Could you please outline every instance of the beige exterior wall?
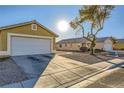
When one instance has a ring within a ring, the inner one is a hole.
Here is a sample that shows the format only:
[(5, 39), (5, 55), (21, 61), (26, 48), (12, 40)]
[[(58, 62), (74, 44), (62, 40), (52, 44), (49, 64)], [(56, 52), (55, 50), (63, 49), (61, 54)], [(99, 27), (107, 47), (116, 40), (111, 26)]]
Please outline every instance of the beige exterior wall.
[(29, 25), (20, 26), (12, 28), (7, 29), (0, 31), (0, 37), (1, 35), (0, 42), (0, 51), (7, 51), (7, 33), (11, 33), (22, 34), (33, 35), (42, 36), (46, 36), (53, 37), (53, 46), (55, 50), (55, 35), (50, 32), (49, 32), (45, 29), (40, 26), (41, 25), (37, 25), (37, 31), (32, 31), (31, 28), (31, 24), (27, 24)]
[(95, 49), (103, 49), (104, 45), (105, 44), (101, 42), (97, 42), (99, 43), (96, 43)]
[[(57, 43), (56, 48), (58, 50), (75, 50), (79, 51), (82, 44), (80, 43), (72, 43), (72, 45), (69, 43), (67, 43), (65, 47), (65, 44), (61, 44), (62, 46), (61, 48), (59, 43), (58, 45)], [(105, 42), (97, 42), (95, 48), (96, 49), (104, 49), (104, 44), (112, 44), (112, 41), (110, 39), (106, 39), (108, 40), (105, 40)], [(86, 45), (88, 44), (86, 44), (84, 45), (87, 47), (90, 47)], [(90, 42), (88, 41), (86, 42), (90, 44)]]
[(113, 44), (111, 40), (109, 39), (107, 39), (107, 41), (106, 39), (104, 43), (107, 44)]
[[(79, 51), (82, 44), (80, 43), (72, 43), (72, 47), (70, 43), (69, 44), (68, 42), (66, 47), (65, 44), (61, 44), (62, 46), (61, 48), (59, 43), (58, 45), (57, 43), (56, 48), (58, 50), (78, 50)], [(108, 40), (105, 40), (105, 42), (97, 42), (95, 48), (96, 49), (104, 49), (104, 45), (107, 44), (112, 44), (112, 41), (110, 39), (106, 39)], [(89, 44), (91, 43), (88, 41), (87, 40), (87, 44), (85, 44), (85, 46), (90, 48), (90, 47), (86, 45)]]
[(80, 49), (80, 43), (74, 43), (70, 44), (72, 43), (68, 43), (65, 45), (66, 44), (61, 44), (62, 46), (61, 48), (59, 43), (58, 45), (57, 43), (56, 47), (56, 50), (74, 50), (79, 51)]
[(107, 39), (103, 42), (97, 42), (95, 48), (96, 49), (104, 49), (104, 45), (107, 44), (112, 44), (112, 41), (109, 39)]
[(56, 39), (57, 38), (53, 37), (53, 49), (56, 50)]
[[(71, 47), (71, 44), (69, 43), (66, 44), (68, 46), (64, 46), (66, 45), (64, 44), (60, 44), (63, 46), (61, 48), (59, 43), (58, 45), (57, 43), (56, 48), (58, 50), (78, 50), (79, 52), (81, 45), (80, 43), (73, 43)], [(104, 43), (96, 43), (95, 49), (102, 49), (104, 47)], [(87, 44), (86, 47), (88, 47)]]

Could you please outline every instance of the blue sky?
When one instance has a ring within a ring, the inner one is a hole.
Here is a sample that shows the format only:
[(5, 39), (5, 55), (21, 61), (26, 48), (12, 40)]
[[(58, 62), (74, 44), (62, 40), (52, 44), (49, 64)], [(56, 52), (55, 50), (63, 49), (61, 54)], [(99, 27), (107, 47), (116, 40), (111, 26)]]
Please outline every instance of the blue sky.
[[(65, 20), (69, 22), (73, 19), (78, 15), (78, 10), (79, 10), (81, 6), (47, 6), (44, 5), (40, 6), (0, 6), (0, 27), (2, 26), (9, 25), (22, 22), (30, 21), (35, 19), (39, 22), (59, 35), (59, 38), (56, 39), (58, 40), (66, 38), (71, 38), (80, 37), (80, 35), (76, 35), (75, 32), (70, 27), (68, 31), (64, 32), (60, 32), (57, 27), (57, 23), (61, 20)], [(97, 35), (98, 37), (113, 36), (117, 38), (124, 38), (124, 6), (116, 6), (112, 13), (111, 17), (105, 22), (104, 29)]]

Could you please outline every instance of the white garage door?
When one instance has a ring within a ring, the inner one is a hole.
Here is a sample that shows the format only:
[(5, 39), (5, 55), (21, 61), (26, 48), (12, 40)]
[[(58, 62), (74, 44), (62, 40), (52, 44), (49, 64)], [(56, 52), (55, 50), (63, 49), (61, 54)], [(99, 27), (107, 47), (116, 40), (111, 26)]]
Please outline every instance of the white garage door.
[(108, 51), (112, 51), (112, 44), (105, 44), (104, 46), (104, 50)]
[(25, 55), (40, 54), (44, 54), (52, 52), (51, 51), (51, 40), (49, 39), (33, 38), (29, 38), (21, 37), (11, 37), (11, 54), (12, 56), (19, 55)]

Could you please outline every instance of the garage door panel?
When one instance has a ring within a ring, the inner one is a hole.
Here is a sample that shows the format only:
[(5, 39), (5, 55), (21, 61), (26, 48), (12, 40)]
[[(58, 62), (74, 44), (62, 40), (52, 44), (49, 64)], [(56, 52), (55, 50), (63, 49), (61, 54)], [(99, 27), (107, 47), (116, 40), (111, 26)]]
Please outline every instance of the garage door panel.
[(26, 55), (37, 54), (41, 54), (50, 53), (51, 51), (51, 40), (49, 39), (33, 38), (29, 38), (19, 37), (11, 37), (11, 54), (12, 56), (19, 55)]

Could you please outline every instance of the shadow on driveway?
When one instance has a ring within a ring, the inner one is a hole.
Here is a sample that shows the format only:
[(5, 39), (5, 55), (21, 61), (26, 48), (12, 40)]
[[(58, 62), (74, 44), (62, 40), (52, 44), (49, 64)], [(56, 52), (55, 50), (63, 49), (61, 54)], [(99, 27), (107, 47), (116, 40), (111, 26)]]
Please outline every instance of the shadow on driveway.
[[(35, 84), (40, 75), (41, 75), (46, 68), (49, 63), (54, 56), (55, 54), (41, 54), (37, 55), (33, 55), (19, 56), (15, 56), (7, 58), (3, 60), (1, 60), (0, 65), (0, 86), (4, 86), (5, 85), (5, 87), (12, 87), (13, 85), (13, 83), (17, 83), (18, 84), (18, 82), (21, 86), (19, 87), (33, 87)], [(16, 85), (13, 87), (18, 87), (18, 85)], [(8, 84), (10, 84), (10, 86), (6, 86)]]

